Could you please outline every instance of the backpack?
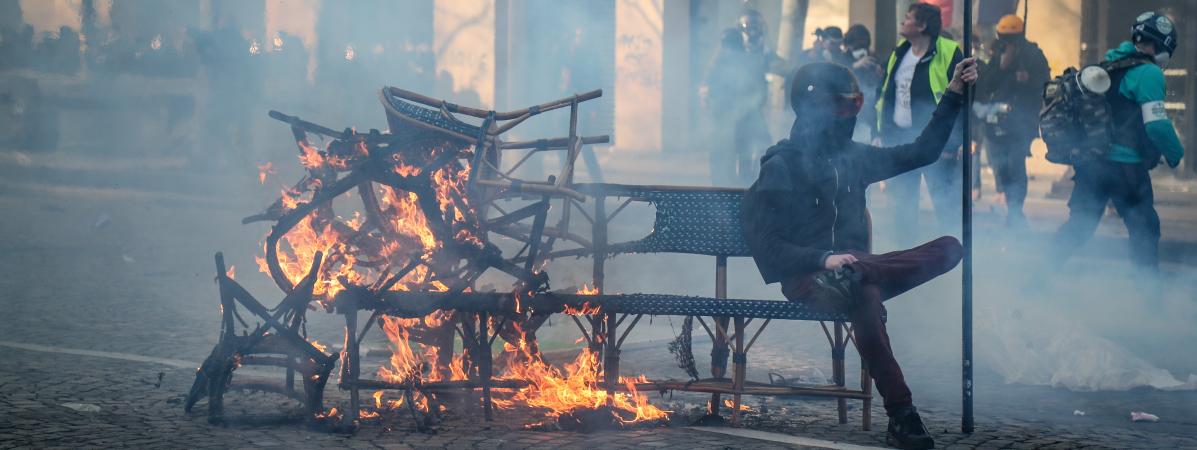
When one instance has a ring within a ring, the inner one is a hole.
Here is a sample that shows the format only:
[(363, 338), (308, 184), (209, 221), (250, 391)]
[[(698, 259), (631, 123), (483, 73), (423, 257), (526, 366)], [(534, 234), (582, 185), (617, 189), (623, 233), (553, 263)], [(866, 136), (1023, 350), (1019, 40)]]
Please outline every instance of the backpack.
[(1126, 58), (1086, 67), (1080, 70), (1071, 67), (1044, 85), (1043, 106), (1040, 113), (1040, 127), (1041, 137), (1047, 146), (1046, 160), (1054, 163), (1070, 165), (1103, 159), (1109, 154), (1114, 140), (1114, 127), (1111, 108), (1106, 96), (1107, 89), (1118, 89), (1110, 84), (1112, 76), (1148, 62), (1139, 58)]

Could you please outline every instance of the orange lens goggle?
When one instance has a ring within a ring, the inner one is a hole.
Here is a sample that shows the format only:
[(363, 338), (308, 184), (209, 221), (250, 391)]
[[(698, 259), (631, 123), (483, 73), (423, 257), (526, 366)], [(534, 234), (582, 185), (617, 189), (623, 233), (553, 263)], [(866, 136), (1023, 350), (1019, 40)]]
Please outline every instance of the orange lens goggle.
[(861, 111), (863, 104), (863, 94), (859, 92), (848, 94), (839, 94), (832, 97), (834, 104), (834, 115), (838, 118), (844, 118), (855, 117)]

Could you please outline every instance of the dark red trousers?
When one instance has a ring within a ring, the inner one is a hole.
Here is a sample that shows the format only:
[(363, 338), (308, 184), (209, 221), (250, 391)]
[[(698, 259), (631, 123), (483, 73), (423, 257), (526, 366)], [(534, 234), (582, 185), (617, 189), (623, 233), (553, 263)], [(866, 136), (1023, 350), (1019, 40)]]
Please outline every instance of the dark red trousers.
[[(862, 275), (860, 305), (850, 312), (858, 350), (867, 366), (889, 414), (912, 404), (911, 393), (905, 381), (900, 367), (894, 357), (882, 315), (884, 311), (883, 302), (929, 281), (953, 269), (962, 258), (963, 249), (957, 238), (945, 236), (913, 248), (879, 255), (850, 251), (859, 260), (851, 266)], [(801, 301), (811, 289), (813, 278), (820, 272), (813, 272), (798, 275), (782, 282), (782, 292), (791, 301)]]

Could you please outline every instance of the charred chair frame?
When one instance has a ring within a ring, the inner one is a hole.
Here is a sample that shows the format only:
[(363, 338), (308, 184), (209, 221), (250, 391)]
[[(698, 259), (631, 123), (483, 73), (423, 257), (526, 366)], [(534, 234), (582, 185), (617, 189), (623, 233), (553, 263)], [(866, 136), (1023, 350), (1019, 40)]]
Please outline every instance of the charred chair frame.
[[(390, 86), (379, 93), (393, 135), (410, 136), (424, 134), (445, 138), (472, 146), (468, 192), (480, 220), (479, 227), (482, 235), (493, 232), (526, 244), (513, 258), (504, 258), (493, 245), (469, 260), (468, 276), (446, 293), (389, 291), (393, 282), (371, 287), (349, 285), (333, 302), (338, 313), (345, 316), (347, 344), (340, 387), (350, 391), (350, 407), (344, 418), (352, 422), (358, 420), (361, 388), (402, 390), (409, 402), (414, 391), (433, 393), (454, 389), (479, 390), (486, 420), (492, 420), (492, 389), (520, 389), (528, 383), (511, 380), (494, 380), (491, 346), (500, 335), (509, 340), (521, 329), (533, 333), (548, 317), (547, 312), (529, 316), (519, 305), (519, 297), (531, 298), (547, 288), (547, 279), (536, 270), (558, 240), (590, 245), (585, 238), (569, 233), (570, 214), (566, 211), (556, 224), (547, 224), (550, 205), (554, 200), (585, 201), (586, 196), (572, 189), (574, 164), (584, 145), (609, 142), (609, 136), (577, 136), (578, 104), (602, 96), (601, 89), (514, 111), (498, 112), (466, 107)], [(450, 311), (448, 326), (415, 340), (440, 347), (436, 370), (445, 371), (453, 356), (454, 336), (462, 338), (467, 380), (422, 382), (416, 374), (400, 383), (360, 378), (361, 341), (382, 314), (409, 318), (422, 317), (436, 310)], [(517, 142), (503, 142), (499, 136), (535, 115), (566, 107), (570, 110), (569, 134), (565, 137)], [(523, 286), (497, 304), (483, 302), (485, 295), (466, 291), (483, 272), (492, 267), (514, 276)], [(544, 151), (567, 151), (561, 173), (542, 182), (524, 181), (512, 175), (529, 158)], [(500, 209), (493, 201), (506, 198), (534, 199), (531, 204), (510, 212)], [(524, 155), (508, 169), (501, 169), (503, 154), (526, 149)], [(394, 281), (424, 262), (416, 259), (394, 276)], [(359, 330), (357, 311), (372, 311), (371, 316)], [(483, 119), (480, 127), (463, 121), (457, 115)], [(522, 323), (522, 328), (514, 328), (515, 321)]]
[[(243, 287), (227, 275), (223, 255), (217, 252), (215, 259), (222, 314), (220, 341), (197, 371), (196, 378), (184, 404), (185, 411), (189, 412), (201, 398), (207, 397), (209, 422), (216, 423), (224, 421), (223, 396), (229, 389), (254, 390), (282, 394), (304, 403), (309, 420), (322, 412), (323, 390), (338, 357), (328, 354), (306, 341), (305, 315), (323, 256), (317, 252), (307, 276), (273, 309), (268, 309), (259, 302)], [(280, 384), (264, 381), (233, 383), (234, 370), (243, 365), (277, 366), (286, 368), (286, 381)], [(260, 323), (251, 329), (238, 312), (238, 304), (253, 314)], [(300, 395), (295, 389), (295, 374), (301, 374), (304, 393)], [(235, 334), (238, 322), (244, 330), (242, 335)]]

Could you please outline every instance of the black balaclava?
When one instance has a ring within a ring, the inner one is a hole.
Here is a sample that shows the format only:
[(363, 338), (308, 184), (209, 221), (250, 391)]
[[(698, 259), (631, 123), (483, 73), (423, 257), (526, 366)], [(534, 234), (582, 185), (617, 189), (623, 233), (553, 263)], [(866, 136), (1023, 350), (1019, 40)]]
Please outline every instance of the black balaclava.
[(849, 69), (838, 64), (819, 62), (802, 66), (793, 77), (790, 88), (790, 103), (797, 117), (791, 129), (791, 140), (814, 146), (824, 152), (833, 152), (839, 150), (851, 140), (856, 123), (857, 117), (863, 102), (863, 96), (855, 78)]

